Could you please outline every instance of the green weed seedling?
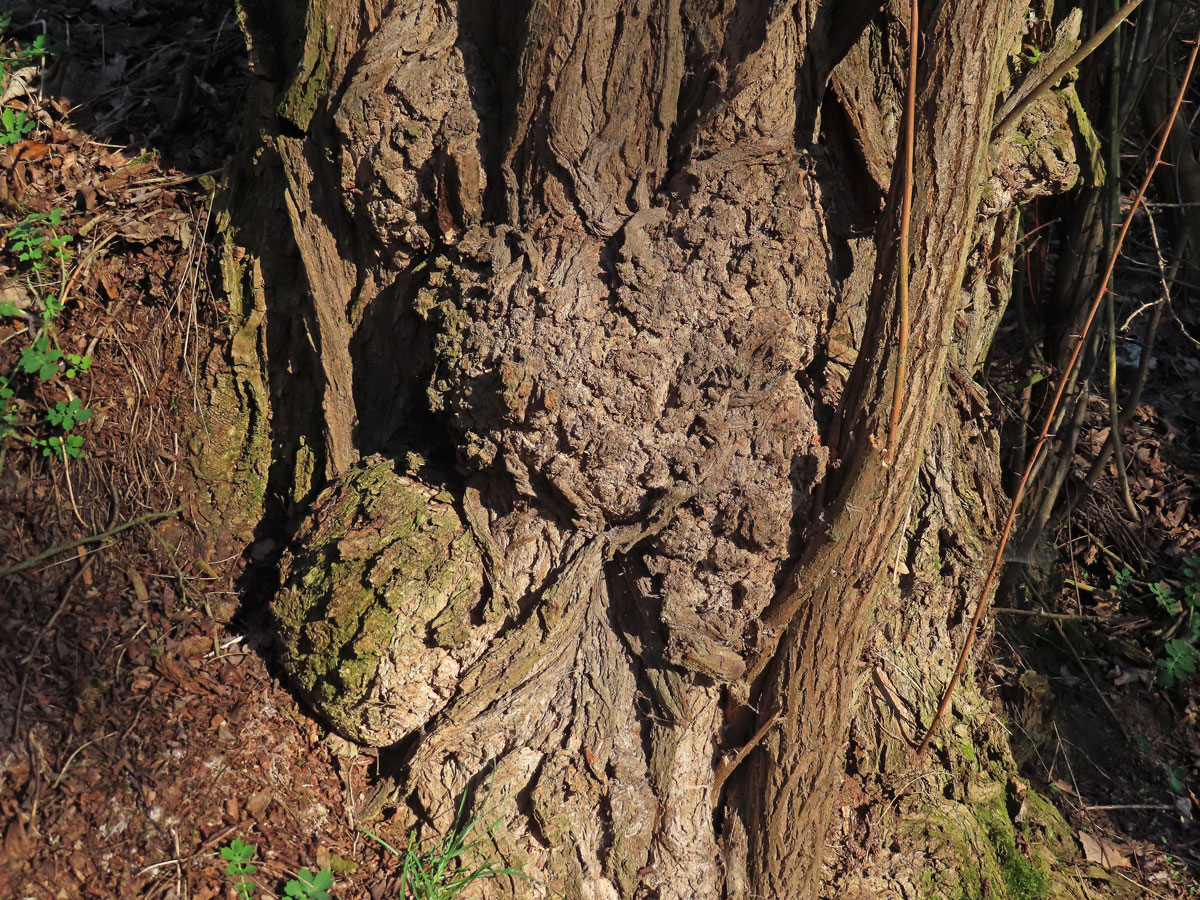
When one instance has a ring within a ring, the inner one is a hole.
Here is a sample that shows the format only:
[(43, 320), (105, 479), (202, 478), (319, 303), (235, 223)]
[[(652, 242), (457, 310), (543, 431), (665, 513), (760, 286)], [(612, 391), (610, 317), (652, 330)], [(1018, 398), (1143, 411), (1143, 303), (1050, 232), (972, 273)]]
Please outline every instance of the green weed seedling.
[(315, 874), (308, 869), (301, 869), (296, 878), (291, 879), (285, 885), (284, 891), (286, 896), (295, 900), (329, 900), (333, 879), (332, 872), (328, 869), (322, 869)]
[(1109, 586), (1109, 593), (1115, 598), (1126, 597), (1133, 582), (1133, 574), (1131, 570), (1126, 567), (1115, 572), (1112, 583)]
[(77, 397), (68, 402), (58, 401), (53, 409), (47, 411), (47, 419), (50, 423), (59, 427), (66, 432), (71, 431), (75, 423), (85, 421), (91, 417), (92, 412), (81, 407), (81, 402)]
[(35, 128), (35, 122), (22, 110), (15, 110), (6, 106), (0, 113), (0, 146), (15, 144), (22, 140)]
[(1196, 649), (1200, 640), (1200, 558), (1188, 557), (1183, 560), (1182, 569), (1183, 577), (1180, 589), (1181, 597), (1177, 597), (1171, 585), (1163, 581), (1149, 586), (1150, 595), (1164, 612), (1175, 619), (1177, 623), (1167, 632), (1175, 634), (1163, 645), (1163, 654), (1157, 661), (1156, 678), (1161, 685), (1168, 688), (1191, 678), (1200, 668), (1200, 652)]
[(73, 238), (68, 234), (61, 234), (58, 230), (62, 223), (63, 209), (56, 208), (47, 213), (31, 213), (9, 231), (7, 236), (11, 243), (11, 249), (17, 254), (20, 261), (29, 263), (32, 273), (36, 276), (42, 275), (48, 261), (56, 262), (60, 269), (60, 273), (65, 276), (67, 263), (71, 257), (67, 246)]
[(12, 12), (0, 13), (0, 75), (5, 76), (0, 83), (6, 82), (9, 71), (23, 66), (40, 64), (51, 52), (48, 46), (45, 34), (38, 34), (28, 47), (22, 48), (13, 44), (5, 37), (12, 24)]
[[(1153, 761), (1162, 769), (1171, 790), (1176, 794), (1180, 794), (1186, 791), (1187, 773), (1163, 758), (1156, 750), (1153, 742), (1143, 734), (1134, 731), (1132, 738), (1134, 745), (1140, 752)], [(1154, 789), (1148, 782), (1139, 780), (1138, 794), (1144, 797), (1148, 797)]]
[(1200, 655), (1192, 644), (1179, 638), (1168, 641), (1163, 648), (1165, 655), (1157, 660), (1157, 679), (1163, 686), (1168, 688), (1189, 678), (1197, 672), (1197, 661)]
[(1190, 605), (1194, 607), (1200, 604), (1200, 557), (1186, 557), (1183, 561), (1183, 568), (1185, 580), (1184, 593)]
[[(73, 432), (75, 426), (90, 419), (93, 414), (78, 397), (69, 395), (46, 406), (40, 414), (26, 411), (36, 407), (30, 396), (37, 385), (51, 388), (60, 377), (71, 380), (87, 372), (92, 362), (90, 355), (65, 352), (59, 344), (56, 324), (63, 311), (63, 293), (67, 280), (71, 235), (63, 233), (62, 210), (57, 208), (47, 213), (31, 213), (7, 233), (9, 248), (26, 267), (27, 285), (35, 303), (33, 312), (19, 308), (13, 302), (0, 302), (0, 318), (20, 318), (26, 324), (7, 339), (23, 337), (28, 341), (20, 351), (14, 371), (0, 378), (0, 467), (9, 436), (21, 440), (32, 449), (60, 461), (82, 456), (84, 440)], [(29, 389), (24, 400), (18, 397), (18, 389), (23, 384)]]
[(473, 883), (481, 880), (502, 877), (528, 878), (519, 868), (505, 867), (495, 860), (480, 860), (480, 848), (502, 820), (498, 818), (480, 829), (480, 836), (471, 841), (470, 835), (476, 831), (486, 812), (476, 816), (468, 815), (466, 789), (460, 798), (451, 830), (438, 841), (426, 843), (418, 840), (416, 829), (411, 830), (403, 853), (372, 832), (364, 829), (364, 833), (401, 860), (401, 898), (407, 900), (455, 900)]
[[(237, 838), (220, 850), (220, 854), (227, 864), (225, 870), (232, 880), (234, 889), (241, 900), (250, 900), (259, 886), (249, 878), (259, 869), (252, 861), (256, 853), (255, 846)], [(288, 880), (284, 885), (284, 895), (293, 900), (329, 900), (334, 877), (329, 869), (322, 869), (315, 873), (306, 868), (300, 870), (296, 877)]]
[(1148, 588), (1151, 596), (1159, 607), (1170, 616), (1176, 616), (1181, 612), (1182, 608), (1178, 600), (1174, 598), (1172, 587), (1165, 582), (1158, 582), (1149, 584)]
[(1163, 580), (1149, 583), (1136, 580), (1132, 571), (1127, 566), (1115, 571), (1108, 590), (1111, 596), (1119, 600), (1152, 600), (1156, 607), (1175, 621), (1167, 630), (1161, 656), (1156, 662), (1156, 679), (1161, 686), (1168, 688), (1187, 680), (1200, 671), (1200, 590), (1200, 557), (1186, 557), (1182, 563), (1182, 579), (1172, 582)]
[[(5, 37), (13, 18), (11, 12), (0, 14), (0, 89), (6, 88), (10, 71), (30, 65), (38, 65), (50, 54), (44, 34), (38, 35), (28, 47), (21, 48)], [(0, 113), (0, 146), (15, 144), (26, 137), (35, 128), (36, 122), (23, 110), (4, 108)]]
[(228, 845), (220, 850), (220, 855), (227, 863), (225, 870), (233, 881), (234, 890), (242, 900), (250, 900), (258, 886), (248, 878), (257, 871), (257, 867), (251, 862), (256, 851), (254, 846), (243, 841), (239, 838), (234, 840)]

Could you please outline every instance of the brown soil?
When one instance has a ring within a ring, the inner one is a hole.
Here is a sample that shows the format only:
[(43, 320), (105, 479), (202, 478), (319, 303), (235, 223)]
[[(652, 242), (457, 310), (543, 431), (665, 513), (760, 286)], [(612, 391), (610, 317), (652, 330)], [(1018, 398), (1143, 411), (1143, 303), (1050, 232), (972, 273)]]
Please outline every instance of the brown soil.
[[(301, 868), (334, 867), (340, 897), (395, 896), (393, 858), (353, 827), (354, 798), (365, 790), (373, 758), (328, 738), (273, 675), (255, 603), (236, 588), (240, 574), (271, 548), (219, 547), (193, 523), (188, 442), (203, 438), (204, 373), (222, 359), (223, 305), (207, 281), (212, 178), (231, 149), (246, 67), (232, 6), (221, 2), (58, 4), (46, 24), (55, 54), (31, 96), (12, 105), (42, 119), (26, 141), (0, 152), (0, 231), (5, 233), (29, 213), (63, 209), (60, 233), (71, 235), (70, 292), (56, 331), (64, 351), (91, 354), (92, 368), (68, 384), (22, 382), (16, 396), (22, 422), (33, 422), (69, 388), (95, 415), (74, 430), (84, 438), (84, 455), (65, 464), (10, 436), (0, 475), (0, 569), (148, 515), (182, 508), (182, 515), (136, 525), (107, 542), (91, 541), (0, 581), (0, 883), (0, 897), (233, 897), (219, 850), (237, 837), (257, 846), (259, 896), (273, 896)], [(17, 316), (0, 325), (0, 374), (13, 375), (27, 320)], [(0, 290), (20, 284), (26, 266), (0, 241)], [(9, 38), (27, 47), (41, 27), (17, 9)], [(27, 436), (53, 437), (45, 425), (34, 425)], [(404, 841), (384, 825), (378, 832), (395, 845)]]

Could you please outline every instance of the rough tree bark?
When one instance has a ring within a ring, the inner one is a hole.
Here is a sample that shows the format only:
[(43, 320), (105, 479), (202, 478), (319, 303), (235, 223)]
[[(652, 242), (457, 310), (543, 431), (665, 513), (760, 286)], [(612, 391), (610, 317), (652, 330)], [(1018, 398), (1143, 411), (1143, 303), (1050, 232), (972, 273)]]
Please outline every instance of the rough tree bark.
[[(213, 365), (214, 406), (224, 411), (202, 454), (219, 503), (290, 537), (275, 609), (284, 663), (315, 710), (350, 737), (391, 748), (401, 812), (446, 828), (456, 792), (488, 783), (505, 817), (494, 851), (535, 880), (485, 884), (489, 896), (807, 898), (832, 885), (849, 896), (910, 895), (924, 864), (923, 891), (937, 895), (938, 873), (975, 865), (976, 894), (988, 889), (976, 836), (995, 841), (996, 822), (962, 826), (969, 782), (1007, 758), (984, 707), (967, 688), (930, 761), (908, 757), (948, 672), (1004, 506), (989, 399), (975, 380), (1007, 298), (1020, 203), (1071, 184), (1077, 175), (1069, 85), (1034, 104), (1015, 133), (992, 141), (995, 110), (1037, 79), (1020, 46), (1050, 32), (1048, 2), (922, 3), (913, 221), (911, 372), (890, 465), (881, 456), (894, 385), (897, 168), (907, 4), (850, 0), (533, 0), (509, 5), (473, 0), (311, 0), (306, 10), (275, 0), (245, 0), (242, 12), (255, 72), (246, 137), (226, 189), (222, 270), (236, 320), (226, 368)], [(856, 842), (900, 861), (852, 876), (823, 857), (827, 841)], [(722, 785), (732, 753), (763, 725), (766, 736)], [(1070, 47), (1078, 18), (1064, 24), (1043, 58)]]

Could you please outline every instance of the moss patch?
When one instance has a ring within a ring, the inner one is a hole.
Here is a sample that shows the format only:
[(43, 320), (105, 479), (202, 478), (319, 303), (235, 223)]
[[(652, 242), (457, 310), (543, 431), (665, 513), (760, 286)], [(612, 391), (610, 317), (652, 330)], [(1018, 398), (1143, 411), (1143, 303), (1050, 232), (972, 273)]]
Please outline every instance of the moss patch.
[(935, 900), (1082, 900), (1078, 879), (1073, 873), (1077, 853), (1071, 830), (1053, 805), (1028, 788), (1022, 813), (1015, 824), (1007, 802), (1003, 781), (981, 781), (969, 787), (965, 801), (938, 800), (908, 819), (901, 829), (923, 846), (924, 868), (918, 884), (920, 897)]
[(252, 267), (246, 260), (237, 261), (238, 253), (229, 232), (229, 213), (222, 211), (217, 219), (222, 241), (219, 260), (222, 286), (229, 303), (230, 329), (226, 368), (220, 368), (208, 383), (202, 426), (188, 438), (189, 464), (195, 477), (209, 491), (203, 508), (192, 511), (199, 517), (208, 520), (215, 537), (242, 542), (248, 540), (255, 524), (263, 518), (266, 479), (270, 464), (269, 403), (264, 376), (263, 330), (266, 312), (261, 290), (257, 290)]
[(304, 46), (298, 72), (279, 102), (277, 111), (281, 117), (289, 121), (302, 131), (307, 129), (317, 108), (329, 92), (330, 82), (329, 61), (333, 55), (334, 25), (328, 21), (329, 3), (319, 0), (310, 4), (304, 34)]
[(1003, 880), (1010, 900), (1047, 900), (1051, 897), (1049, 869), (1045, 860), (1033, 851), (1028, 858), (1017, 845), (1017, 828), (1010, 819), (1002, 797), (997, 801), (992, 801), (978, 809), (978, 819), (985, 829), (997, 862), (1003, 875)]
[(470, 612), (482, 598), (483, 570), (480, 554), (449, 498), (430, 487), (396, 474), (390, 461), (374, 456), (322, 492), (281, 564), (284, 583), (272, 605), (284, 663), (296, 688), (339, 732), (362, 743), (384, 745), (399, 739), (442, 706), (452, 690), (464, 659), (458, 651), (471, 636)]

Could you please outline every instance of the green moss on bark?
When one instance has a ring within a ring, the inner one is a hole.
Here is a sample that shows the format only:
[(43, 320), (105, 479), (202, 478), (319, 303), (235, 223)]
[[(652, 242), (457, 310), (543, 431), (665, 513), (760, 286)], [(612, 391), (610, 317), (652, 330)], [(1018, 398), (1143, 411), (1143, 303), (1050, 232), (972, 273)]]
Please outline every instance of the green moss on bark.
[[(1091, 876), (1077, 870), (1078, 852), (1072, 830), (1055, 807), (1028, 787), (1021, 802), (1011, 802), (1002, 780), (976, 782), (962, 802), (940, 798), (906, 819), (902, 829), (908, 839), (923, 847), (924, 868), (919, 881), (920, 896), (929, 900), (1084, 900), (1080, 878)], [(1105, 888), (1094, 896), (1117, 896)]]
[(216, 368), (208, 384), (202, 424), (188, 439), (189, 461), (193, 474), (208, 493), (202, 509), (193, 510), (198, 517), (210, 520), (213, 531), (237, 543), (249, 540), (254, 526), (263, 518), (268, 470), (270, 466), (269, 401), (265, 378), (264, 326), (265, 306), (261, 290), (257, 290), (252, 261), (238, 253), (230, 233), (228, 214), (223, 211), (218, 216), (218, 229), (223, 237), (218, 260), (223, 291), (229, 305), (229, 339), (226, 349), (226, 366)]
[(281, 564), (284, 582), (272, 606), (280, 642), (282, 660), (297, 689), (338, 732), (365, 744), (382, 745), (394, 742), (436, 712), (448, 699), (466, 656), (461, 652), (471, 636), (470, 611), (478, 604), (484, 584), (481, 556), (452, 502), (436, 490), (395, 473), (390, 461), (374, 456), (322, 492)]

